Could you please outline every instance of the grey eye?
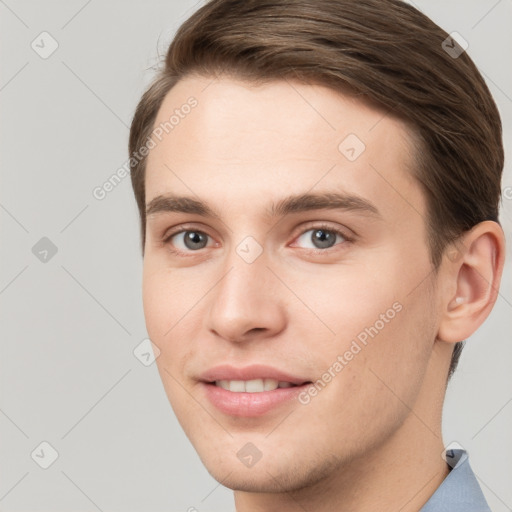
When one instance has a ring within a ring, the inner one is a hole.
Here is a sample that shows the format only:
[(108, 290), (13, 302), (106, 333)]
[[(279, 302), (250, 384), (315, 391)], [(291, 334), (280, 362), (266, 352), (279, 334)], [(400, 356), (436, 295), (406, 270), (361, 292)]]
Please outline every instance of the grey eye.
[[(342, 235), (334, 230), (320, 229), (315, 228), (305, 231), (298, 239), (299, 244), (306, 248), (321, 249), (329, 248), (335, 245), (338, 237), (342, 240), (345, 240)], [(307, 244), (313, 244), (308, 246)]]
[(185, 231), (178, 233), (171, 238), (177, 240), (172, 243), (179, 249), (183, 251), (190, 250), (196, 250), (201, 249), (207, 246), (208, 240), (208, 235), (199, 231)]

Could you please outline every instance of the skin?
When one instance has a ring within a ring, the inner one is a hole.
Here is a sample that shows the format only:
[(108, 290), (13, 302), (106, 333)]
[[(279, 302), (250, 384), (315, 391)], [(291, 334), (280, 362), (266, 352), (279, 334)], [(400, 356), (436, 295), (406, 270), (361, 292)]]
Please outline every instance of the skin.
[[(504, 236), (499, 224), (484, 221), (465, 235), (434, 272), (426, 240), (426, 201), (411, 173), (414, 151), (410, 128), (374, 105), (321, 86), (282, 81), (256, 86), (224, 75), (218, 78), (191, 76), (180, 81), (166, 96), (154, 126), (165, 121), (193, 95), (199, 105), (150, 151), (147, 162), (146, 203), (167, 193), (203, 200), (219, 214), (219, 219), (177, 211), (148, 215), (143, 274), (143, 301), (148, 335), (161, 352), (156, 362), (168, 397), (180, 423), (211, 475), (235, 492), (236, 511), (302, 510), (328, 511), (419, 510), (449, 473), (442, 456), (441, 415), (449, 363), (454, 343), (471, 335), (488, 315), (496, 299), (504, 258)], [(293, 401), (257, 418), (232, 417), (220, 412), (206, 399), (198, 379), (201, 372), (224, 362), (238, 367), (260, 362), (315, 382), (346, 351), (360, 332), (371, 326), (397, 301), (402, 308), (307, 405)], [(289, 194), (342, 191), (368, 200), (381, 212), (379, 217), (363, 212), (328, 209), (312, 210), (270, 219), (266, 215), (271, 205)], [(311, 230), (320, 224), (344, 231), (353, 241), (338, 236), (333, 247), (315, 250)], [(349, 161), (337, 148), (348, 134), (356, 134), (367, 147), (355, 161)], [(249, 235), (256, 239), (264, 252), (248, 265), (236, 252), (237, 245)], [(245, 467), (236, 454), (249, 441), (263, 454), (253, 467)], [(183, 230), (208, 234), (208, 246), (194, 250), (184, 245)], [(163, 239), (182, 230), (165, 244)]]

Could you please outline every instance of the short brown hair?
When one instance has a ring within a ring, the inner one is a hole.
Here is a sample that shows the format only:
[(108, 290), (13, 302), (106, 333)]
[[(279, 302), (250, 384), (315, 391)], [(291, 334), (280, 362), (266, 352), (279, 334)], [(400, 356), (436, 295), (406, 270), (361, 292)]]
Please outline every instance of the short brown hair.
[[(165, 65), (138, 104), (131, 126), (129, 150), (132, 156), (151, 135), (157, 114), (165, 96), (178, 81), (189, 75), (216, 76), (227, 73), (252, 82), (262, 83), (273, 80), (294, 79), (343, 91), (348, 87), (362, 96), (378, 103), (411, 126), (416, 148), (414, 175), (424, 191), (427, 202), (428, 243), (433, 267), (437, 270), (447, 245), (478, 223), (487, 220), (498, 222), (498, 216), (504, 155), (500, 116), (489, 90), (472, 60), (448, 34), (417, 9), (399, 0), (211, 0), (192, 15), (178, 30), (167, 52)], [(131, 181), (140, 213), (142, 253), (144, 253), (146, 223), (145, 204), (145, 158), (131, 158)], [(449, 378), (457, 366), (463, 342), (455, 344), (449, 371)]]

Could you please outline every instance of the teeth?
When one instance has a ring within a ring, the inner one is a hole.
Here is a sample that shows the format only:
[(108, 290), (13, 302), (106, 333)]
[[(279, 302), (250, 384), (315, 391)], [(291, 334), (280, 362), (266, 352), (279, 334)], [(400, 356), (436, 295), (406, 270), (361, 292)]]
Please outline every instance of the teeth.
[(265, 379), (264, 382), (264, 390), (266, 391), (270, 391), (275, 390), (278, 386), (278, 381), (277, 381), (273, 379)]
[(274, 379), (255, 379), (246, 381), (238, 380), (228, 381), (230, 380), (221, 380), (215, 381), (215, 385), (231, 392), (245, 392), (254, 393), (274, 390), (278, 388), (286, 388), (294, 386), (292, 383), (278, 381)]
[[(243, 382), (245, 381), (240, 381), (244, 386), (245, 384), (245, 389), (241, 389), (241, 391), (249, 392), (251, 393), (255, 393), (265, 391), (265, 381), (262, 379), (256, 379)], [(267, 390), (271, 390), (274, 389), (273, 385)], [(231, 385), (230, 389), (233, 390), (232, 385)]]
[(245, 385), (244, 381), (228, 381), (230, 386), (230, 391), (237, 392), (244, 392), (245, 390)]

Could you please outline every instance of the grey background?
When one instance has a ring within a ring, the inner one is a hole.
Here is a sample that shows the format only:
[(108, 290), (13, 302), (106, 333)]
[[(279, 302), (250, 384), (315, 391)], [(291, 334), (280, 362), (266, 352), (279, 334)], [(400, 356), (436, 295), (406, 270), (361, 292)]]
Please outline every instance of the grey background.
[[(184, 511), (194, 506), (199, 512), (234, 510), (231, 491), (220, 486), (205, 470), (172, 413), (154, 364), (146, 368), (132, 352), (147, 335), (142, 311), (138, 216), (128, 177), (100, 202), (91, 193), (126, 162), (128, 128), (134, 108), (176, 28), (199, 4), (189, 0), (130, 2), (118, 0), (18, 1), (0, 0), (0, 54), (1, 148), (0, 226), (2, 230), (0, 291), (1, 311), (0, 394), (0, 511)], [(456, 441), (469, 450), (473, 468), (494, 512), (512, 510), (512, 379), (510, 370), (512, 295), (511, 262), (512, 218), (512, 75), (510, 61), (512, 46), (512, 4), (511, 0), (446, 1), (418, 0), (413, 3), (449, 32), (457, 31), (468, 41), (470, 54), (484, 75), (502, 114), (508, 163), (503, 183), (509, 198), (503, 200), (501, 220), (508, 237), (507, 265), (499, 298), (490, 318), (467, 343), (458, 370), (448, 390), (444, 416), (444, 441)], [(40, 57), (30, 46), (43, 30), (49, 32), (60, 46), (47, 60)], [(30, 455), (45, 440), (60, 454), (48, 469), (42, 469)], [(44, 264), (31, 251), (44, 236), (57, 247), (57, 253)]]

